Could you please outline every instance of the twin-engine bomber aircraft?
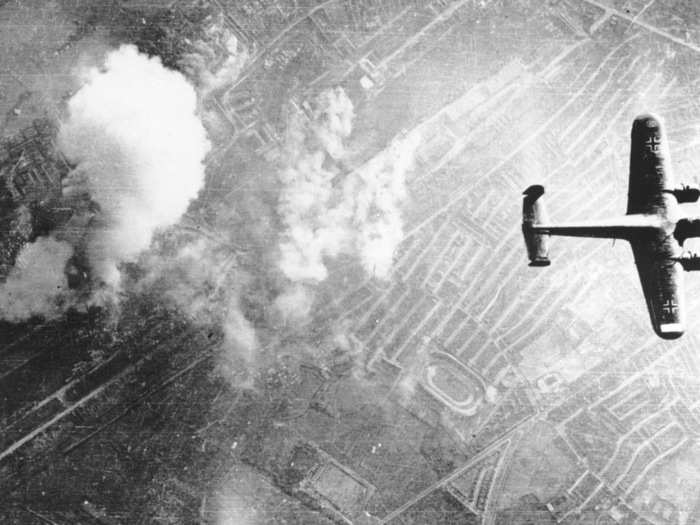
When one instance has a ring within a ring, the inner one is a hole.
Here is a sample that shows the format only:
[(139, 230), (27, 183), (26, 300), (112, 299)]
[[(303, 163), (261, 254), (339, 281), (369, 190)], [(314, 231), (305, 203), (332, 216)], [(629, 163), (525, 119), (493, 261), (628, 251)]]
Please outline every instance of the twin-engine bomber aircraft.
[(669, 155), (662, 124), (658, 117), (651, 115), (640, 115), (635, 119), (632, 129), (627, 214), (619, 218), (563, 224), (553, 224), (548, 221), (543, 201), (544, 187), (539, 185), (531, 186), (524, 191), (522, 228), (531, 266), (546, 266), (550, 264), (548, 256), (548, 242), (550, 235), (624, 239), (631, 245), (653, 328), (657, 335), (665, 339), (676, 339), (684, 333), (685, 317), (683, 286), (684, 271), (700, 271), (700, 256), (682, 250), (686, 238), (700, 237), (700, 217), (694, 218), (682, 215), (679, 203), (696, 202), (700, 196), (699, 185), (676, 185), (668, 165)]

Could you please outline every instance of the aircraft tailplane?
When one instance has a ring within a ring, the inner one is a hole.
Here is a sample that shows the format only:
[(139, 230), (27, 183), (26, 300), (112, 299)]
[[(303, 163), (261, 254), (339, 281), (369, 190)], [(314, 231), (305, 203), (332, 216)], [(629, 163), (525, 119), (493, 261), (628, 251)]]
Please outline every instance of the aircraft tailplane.
[(551, 262), (548, 257), (550, 232), (535, 231), (534, 227), (540, 224), (546, 224), (548, 221), (543, 197), (544, 193), (544, 187), (540, 185), (532, 185), (525, 190), (523, 194), (523, 207), (522, 230), (530, 262), (530, 266), (548, 266)]

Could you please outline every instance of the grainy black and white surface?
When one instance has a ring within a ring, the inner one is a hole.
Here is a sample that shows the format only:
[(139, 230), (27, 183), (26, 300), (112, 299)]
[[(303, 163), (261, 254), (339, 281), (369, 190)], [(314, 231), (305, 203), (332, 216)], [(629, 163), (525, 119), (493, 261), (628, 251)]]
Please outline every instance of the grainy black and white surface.
[(700, 153), (700, 8), (692, 0), (113, 0), (7, 0), (0, 2), (0, 466), (0, 523), (425, 524), (700, 524), (700, 316), (697, 275), (687, 275), (688, 333), (674, 343), (660, 340), (651, 330), (630, 250), (623, 242), (559, 239), (552, 243), (553, 265), (545, 271), (528, 267), (520, 230), (521, 189), (538, 182), (547, 185), (552, 215), (568, 221), (622, 213), (626, 203), (630, 124), (637, 113), (650, 110), (664, 116), (677, 180), (695, 181)]

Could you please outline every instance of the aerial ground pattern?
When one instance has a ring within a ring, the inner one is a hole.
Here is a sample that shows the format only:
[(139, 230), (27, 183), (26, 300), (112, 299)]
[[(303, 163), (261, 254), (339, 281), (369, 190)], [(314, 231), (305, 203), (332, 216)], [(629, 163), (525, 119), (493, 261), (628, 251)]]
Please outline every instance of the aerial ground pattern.
[[(552, 242), (550, 269), (528, 268), (520, 230), (520, 192), (531, 183), (545, 184), (551, 217), (570, 221), (622, 213), (626, 204), (630, 127), (635, 114), (650, 110), (664, 117), (676, 179), (695, 181), (700, 153), (700, 11), (691, 0), (425, 0), (192, 0), (104, 2), (0, 2), (0, 112), (4, 142), (0, 160), (1, 292), (23, 300), (0, 301), (0, 522), (5, 523), (73, 523), (644, 524), (700, 524), (700, 301), (700, 281), (687, 274), (688, 329), (682, 340), (663, 342), (651, 330), (631, 252), (623, 242), (559, 239)], [(118, 227), (106, 222), (91, 226), (100, 209), (69, 192), (82, 156), (64, 145), (74, 95), (87, 80), (75, 71), (102, 64), (104, 56), (125, 43), (137, 46), (129, 57), (158, 56), (164, 68), (180, 71), (196, 89), (197, 108), (210, 142), (203, 185), (182, 218), (154, 230), (150, 248), (117, 260), (119, 286), (95, 267), (95, 238)], [(67, 287), (45, 305), (21, 295), (22, 272), (30, 273), (41, 247), (72, 256), (56, 271)], [(320, 199), (298, 212), (307, 195)]]

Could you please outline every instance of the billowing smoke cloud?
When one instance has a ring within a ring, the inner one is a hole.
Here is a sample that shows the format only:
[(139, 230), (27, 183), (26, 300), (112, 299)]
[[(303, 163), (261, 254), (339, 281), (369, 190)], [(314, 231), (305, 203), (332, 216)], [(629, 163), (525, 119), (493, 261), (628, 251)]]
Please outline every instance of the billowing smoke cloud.
[(93, 221), (87, 248), (89, 261), (94, 274), (109, 286), (116, 287), (121, 279), (117, 266), (120, 262), (133, 260), (139, 252), (148, 247), (155, 230), (175, 223), (185, 211), (190, 201), (196, 196), (204, 181), (203, 160), (209, 149), (205, 131), (196, 113), (197, 97), (194, 89), (180, 73), (164, 68), (158, 58), (148, 58), (132, 46), (124, 46), (108, 54), (103, 69), (94, 68), (87, 72), (85, 85), (70, 99), (68, 106), (69, 116), (60, 129), (58, 140), (60, 148), (76, 167), (65, 182), (66, 194), (85, 192), (99, 207), (99, 212)]
[[(382, 278), (389, 275), (396, 247), (402, 238), (401, 206), (405, 198), (405, 174), (411, 168), (414, 137), (403, 137), (351, 173), (343, 173), (340, 167), (346, 156), (345, 142), (352, 132), (353, 105), (340, 88), (323, 92), (305, 111), (300, 109), (292, 115), (282, 156), (282, 165), (271, 180), (262, 173), (242, 173), (239, 177), (249, 185), (243, 193), (230, 192), (225, 202), (210, 203), (189, 215), (182, 227), (168, 235), (143, 262), (150, 272), (144, 284), (161, 287), (162, 293), (192, 319), (202, 324), (215, 324), (222, 329), (228, 347), (254, 365), (258, 364), (262, 347), (274, 354), (277, 343), (286, 348), (291, 340), (298, 342), (308, 337), (327, 340), (329, 348), (352, 349), (339, 327), (322, 325), (324, 316), (315, 311), (317, 285), (328, 276), (327, 260), (342, 254), (354, 256), (369, 274)], [(277, 200), (269, 198), (271, 190), (277, 190)]]
[(70, 296), (65, 270), (69, 259), (73, 253), (73, 248), (69, 243), (49, 237), (42, 237), (33, 242), (25, 245), (17, 256), (14, 266), (9, 273), (5, 282), (0, 285), (0, 317), (9, 321), (18, 321), (38, 315), (50, 318), (57, 316), (63, 311)]
[(309, 115), (299, 111), (292, 116), (286, 147), (285, 166), (280, 172), (280, 179), (283, 185), (280, 196), (279, 212), (285, 226), (280, 245), (280, 268), (292, 282), (323, 281), (329, 272), (324, 261), (344, 253), (357, 256), (368, 274), (380, 278), (388, 278), (396, 248), (404, 236), (400, 208), (406, 197), (405, 175), (413, 167), (413, 154), (418, 137), (411, 135), (395, 140), (392, 145), (349, 174), (341, 174), (338, 164), (346, 155), (345, 141), (352, 132), (353, 104), (341, 88), (323, 92)]
[(122, 262), (131, 261), (150, 245), (154, 232), (177, 222), (204, 183), (204, 159), (210, 147), (203, 125), (197, 115), (197, 96), (195, 90), (180, 73), (164, 68), (159, 60), (140, 54), (134, 46), (123, 46), (108, 53), (102, 68), (92, 68), (83, 74), (83, 85), (68, 102), (68, 116), (59, 129), (58, 143), (61, 150), (75, 167), (62, 183), (65, 202), (74, 204), (75, 213), (69, 222), (50, 234), (24, 246), (6, 280), (0, 287), (0, 315), (7, 320), (18, 321), (34, 315), (57, 316), (67, 307), (76, 303), (77, 294), (69, 290), (65, 270), (76, 271), (75, 266), (66, 264), (74, 254), (86, 253), (91, 275), (98, 285), (94, 287), (91, 302), (101, 302), (119, 287), (121, 277), (117, 266)]

